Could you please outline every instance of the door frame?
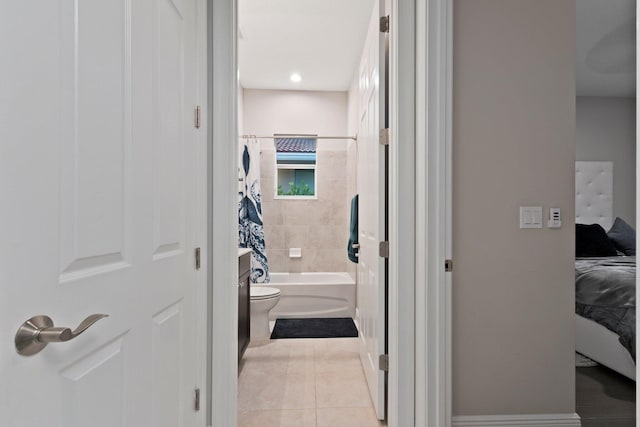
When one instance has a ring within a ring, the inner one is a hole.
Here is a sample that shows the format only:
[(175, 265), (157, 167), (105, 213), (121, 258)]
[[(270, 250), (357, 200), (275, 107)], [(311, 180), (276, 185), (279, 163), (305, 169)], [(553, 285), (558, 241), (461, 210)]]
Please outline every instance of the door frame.
[(416, 1), (415, 60), (416, 77), (415, 92), (416, 96), (415, 127), (416, 134), (415, 151), (416, 164), (424, 166), (416, 168), (415, 212), (416, 260), (415, 269), (416, 285), (415, 392), (416, 402), (423, 402), (415, 407), (415, 426), (451, 426), (452, 410), (452, 273), (445, 271), (445, 260), (452, 260), (452, 156), (453, 0), (429, 0), (425, 2)]
[[(208, 221), (209, 185), (208, 173), (211, 168), (207, 157), (209, 137), (207, 124), (208, 90), (210, 83), (207, 75), (208, 67), (208, 23), (207, 0), (196, 0), (195, 5), (196, 44), (195, 51), (196, 91), (195, 98), (196, 106), (200, 107), (202, 116), (201, 127), (196, 134), (197, 181), (195, 190), (196, 196), (196, 209), (194, 246), (200, 248), (202, 259), (207, 260), (210, 229)], [(195, 311), (196, 345), (196, 383), (194, 387), (200, 390), (200, 398), (203, 403), (208, 401), (208, 385), (209, 371), (208, 348), (207, 344), (209, 331), (208, 327), (210, 310), (207, 301), (207, 291), (209, 282), (210, 266), (206, 261), (201, 263), (201, 269), (196, 275), (194, 307)], [(208, 410), (200, 410), (195, 417), (195, 426), (206, 426)]]
[[(389, 309), (389, 365), (388, 426), (451, 426), (451, 274), (445, 274), (444, 261), (451, 258), (451, 158), (452, 0), (392, 0), (390, 34), (391, 100), (390, 186), (389, 215), (390, 234)], [(237, 0), (207, 0), (208, 56), (208, 108), (204, 109), (208, 124), (208, 216), (211, 226), (207, 232), (208, 296), (208, 374), (207, 423), (211, 426), (237, 426), (237, 271), (237, 125)]]
[(238, 270), (237, 249), (238, 243), (237, 178), (237, 108), (238, 84), (237, 61), (237, 0), (207, 0), (207, 55), (208, 81), (206, 118), (208, 139), (207, 159), (208, 163), (207, 185), (209, 229), (207, 235), (208, 257), (204, 258), (208, 265), (207, 276), (208, 333), (207, 346), (207, 426), (237, 426), (237, 410), (238, 368), (237, 363), (238, 293), (237, 288)]

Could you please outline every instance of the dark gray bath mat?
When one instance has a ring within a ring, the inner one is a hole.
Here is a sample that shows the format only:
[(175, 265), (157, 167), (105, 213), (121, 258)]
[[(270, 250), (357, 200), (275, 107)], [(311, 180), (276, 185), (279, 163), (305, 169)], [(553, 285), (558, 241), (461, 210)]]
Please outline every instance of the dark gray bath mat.
[(328, 338), (351, 337), (358, 337), (358, 332), (356, 326), (351, 318), (309, 318), (305, 319), (277, 319), (270, 339), (303, 338)]

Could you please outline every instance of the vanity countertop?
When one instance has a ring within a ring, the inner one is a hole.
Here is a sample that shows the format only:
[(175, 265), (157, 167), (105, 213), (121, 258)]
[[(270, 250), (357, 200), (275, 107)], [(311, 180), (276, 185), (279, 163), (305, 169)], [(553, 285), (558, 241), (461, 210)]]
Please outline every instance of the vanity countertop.
[(252, 250), (249, 248), (238, 248), (238, 257), (240, 257), (246, 254), (251, 252)]

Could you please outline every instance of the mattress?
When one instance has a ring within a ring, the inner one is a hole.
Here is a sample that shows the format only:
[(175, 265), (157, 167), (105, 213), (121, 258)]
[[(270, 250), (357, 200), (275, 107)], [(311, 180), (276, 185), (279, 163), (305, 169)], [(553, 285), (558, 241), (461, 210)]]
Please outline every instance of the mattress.
[(635, 369), (635, 363), (628, 350), (623, 347), (619, 341), (619, 336), (615, 333), (593, 321), (575, 314), (576, 332), (576, 351), (617, 372), (633, 380), (636, 378)]
[(636, 262), (635, 257), (603, 257), (601, 258), (580, 258), (576, 260), (576, 291), (575, 308), (576, 314), (598, 323), (619, 336), (619, 341), (629, 352), (634, 361), (635, 359), (635, 275)]

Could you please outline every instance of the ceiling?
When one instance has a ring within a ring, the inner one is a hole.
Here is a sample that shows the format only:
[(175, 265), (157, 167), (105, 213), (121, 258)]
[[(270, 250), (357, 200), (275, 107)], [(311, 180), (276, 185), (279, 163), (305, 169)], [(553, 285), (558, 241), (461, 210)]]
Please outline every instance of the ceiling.
[(577, 11), (576, 68), (576, 92), (578, 96), (608, 96), (635, 97), (636, 66), (636, 35), (635, 28), (636, 4), (635, 0), (576, 0)]
[[(373, 0), (239, 0), (239, 65), (240, 83), (244, 88), (267, 89), (341, 91), (348, 90), (360, 58), (373, 5)], [(297, 73), (303, 78), (299, 83), (290, 82), (291, 73)]]
[[(239, 69), (241, 85), (245, 88), (264, 89), (343, 91), (348, 90), (356, 67), (359, 61), (374, 0), (239, 0)], [(635, 66), (636, 54), (635, 31), (635, 0), (577, 0), (576, 77), (576, 93), (580, 96), (614, 96), (635, 97)], [(296, 84), (290, 80), (291, 73), (298, 73), (303, 79)]]

